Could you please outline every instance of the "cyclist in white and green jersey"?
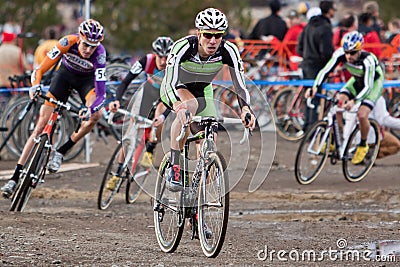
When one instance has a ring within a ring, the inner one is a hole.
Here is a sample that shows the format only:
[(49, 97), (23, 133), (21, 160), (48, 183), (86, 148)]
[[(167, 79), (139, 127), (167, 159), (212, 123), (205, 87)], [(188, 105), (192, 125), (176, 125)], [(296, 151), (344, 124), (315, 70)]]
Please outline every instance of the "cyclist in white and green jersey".
[(369, 114), (374, 107), (377, 100), (382, 95), (384, 74), (377, 58), (373, 53), (362, 51), (364, 41), (362, 34), (357, 31), (352, 31), (343, 36), (341, 43), (341, 47), (334, 52), (331, 59), (326, 65), (318, 74), (312, 89), (312, 95), (310, 89), (307, 90), (305, 96), (307, 97), (312, 96), (317, 92), (317, 88), (321, 86), (330, 73), (339, 63), (343, 63), (345, 68), (349, 71), (352, 76), (340, 91), (338, 99), (340, 106), (347, 110), (352, 108), (355, 100), (361, 100), (362, 102), (357, 114), (360, 125), (361, 137), (361, 141), (352, 160), (353, 165), (362, 163), (369, 149), (367, 142), (366, 142), (370, 126), (368, 119)]
[[(242, 61), (236, 45), (228, 41), (221, 40), (228, 26), (228, 22), (224, 13), (217, 9), (212, 8), (208, 8), (197, 14), (195, 21), (195, 25), (197, 29), (197, 34), (187, 36), (175, 42), (171, 52), (167, 60), (167, 65), (160, 92), (162, 101), (178, 114), (171, 127), (171, 158), (172, 168), (167, 170), (168, 184), (168, 188), (172, 191), (177, 191), (181, 189), (182, 183), (180, 175), (180, 169), (179, 160), (181, 146), (175, 139), (179, 134), (182, 127), (186, 121), (186, 111), (190, 111), (191, 115), (196, 114), (202, 116), (215, 116), (216, 114), (213, 98), (212, 80), (222, 68), (224, 64), (228, 65), (241, 109), (241, 116), (244, 126), (252, 130), (255, 126), (255, 118), (249, 109), (250, 101), (249, 93), (246, 89)], [(247, 113), (251, 113), (251, 119), (246, 125), (245, 118)]]

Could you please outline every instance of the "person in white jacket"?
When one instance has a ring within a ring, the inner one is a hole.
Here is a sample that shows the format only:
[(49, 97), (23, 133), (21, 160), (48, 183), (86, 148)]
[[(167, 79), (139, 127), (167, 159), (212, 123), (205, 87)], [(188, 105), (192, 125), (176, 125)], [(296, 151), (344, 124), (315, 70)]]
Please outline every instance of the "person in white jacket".
[(400, 118), (392, 117), (388, 111), (387, 111), (385, 99), (381, 95), (378, 99), (373, 110), (371, 112), (369, 117), (377, 121), (381, 127), (384, 127), (383, 138), (381, 141), (381, 143), (379, 151), (378, 158), (380, 158), (395, 154), (400, 150), (400, 140), (390, 133), (389, 129), (393, 129), (400, 130)]

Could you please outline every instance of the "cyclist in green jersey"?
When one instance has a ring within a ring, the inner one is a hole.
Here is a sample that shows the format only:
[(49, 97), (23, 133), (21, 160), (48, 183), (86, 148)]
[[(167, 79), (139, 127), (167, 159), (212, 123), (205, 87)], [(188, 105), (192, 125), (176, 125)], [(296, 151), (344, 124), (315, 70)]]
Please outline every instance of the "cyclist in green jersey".
[(357, 31), (353, 31), (344, 35), (341, 42), (341, 47), (336, 50), (327, 64), (318, 74), (311, 92), (311, 88), (306, 91), (305, 97), (312, 97), (328, 76), (335, 68), (340, 63), (344, 64), (344, 67), (349, 71), (352, 76), (341, 90), (338, 98), (339, 102), (339, 106), (349, 111), (354, 105), (355, 101), (359, 100), (363, 102), (357, 112), (357, 117), (359, 121), (361, 134), (361, 141), (352, 160), (353, 165), (362, 163), (369, 149), (367, 142), (366, 142), (370, 126), (368, 119), (369, 114), (374, 107), (376, 102), (382, 93), (383, 87), (384, 74), (377, 57), (372, 53), (361, 50), (364, 42), (362, 34)]
[[(245, 85), (243, 66), (241, 58), (237, 48), (233, 43), (223, 40), (222, 38), (228, 26), (228, 22), (224, 13), (217, 9), (213, 8), (207, 8), (196, 15), (195, 24), (197, 30), (196, 35), (189, 35), (175, 42), (171, 52), (167, 60), (167, 65), (165, 75), (161, 87), (160, 93), (162, 101), (173, 110), (174, 110), (177, 116), (172, 125), (171, 130), (171, 159), (172, 167), (167, 172), (167, 184), (170, 191), (179, 191), (182, 186), (179, 161), (181, 147), (180, 142), (176, 141), (176, 137), (180, 134), (180, 130), (187, 120), (186, 115), (186, 111), (190, 111), (190, 115), (195, 114), (202, 116), (216, 116), (216, 112), (213, 99), (212, 80), (222, 68), (224, 64), (228, 65), (241, 109), (241, 118), (244, 126), (253, 130), (255, 126), (255, 117), (251, 112), (249, 107), (250, 103), (250, 97)], [(192, 132), (197, 132), (203, 129), (192, 124)], [(252, 115), (250, 120), (247, 124), (245, 118), (248, 113)]]

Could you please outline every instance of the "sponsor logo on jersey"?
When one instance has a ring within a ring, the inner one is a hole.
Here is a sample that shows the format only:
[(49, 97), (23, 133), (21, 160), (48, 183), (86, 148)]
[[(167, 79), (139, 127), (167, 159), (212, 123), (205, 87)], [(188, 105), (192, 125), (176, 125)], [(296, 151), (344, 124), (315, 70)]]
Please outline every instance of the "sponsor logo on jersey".
[(105, 54), (100, 54), (99, 56), (98, 54), (97, 60), (100, 65), (102, 65), (106, 63), (106, 58)]
[(208, 62), (214, 62), (221, 61), (222, 60), (222, 56), (217, 56), (219, 57), (215, 57), (208, 60)]
[(93, 66), (92, 62), (89, 61), (82, 58), (77, 55), (69, 53), (68, 53), (64, 55), (65, 59), (68, 63), (68, 65), (75, 69), (80, 71), (84, 70), (85, 71), (89, 71), (93, 70), (94, 66)]
[(60, 45), (64, 47), (68, 46), (69, 42), (67, 37), (64, 38), (60, 40)]

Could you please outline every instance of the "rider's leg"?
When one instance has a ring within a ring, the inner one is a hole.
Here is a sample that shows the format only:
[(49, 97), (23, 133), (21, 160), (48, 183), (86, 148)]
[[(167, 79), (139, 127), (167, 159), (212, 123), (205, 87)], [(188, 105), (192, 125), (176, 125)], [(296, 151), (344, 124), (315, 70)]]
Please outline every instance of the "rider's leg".
[[(64, 155), (67, 152), (81, 139), (88, 133), (91, 131), (98, 121), (102, 116), (102, 110), (100, 110), (90, 115), (90, 117), (88, 121), (83, 121), (77, 133), (74, 132), (70, 137), (68, 141), (58, 149), (56, 150), (60, 153)], [(93, 103), (95, 101), (96, 97), (94, 93), (89, 93), (86, 99), (86, 107), (90, 107)]]
[[(83, 121), (77, 133), (73, 132), (69, 139), (59, 148), (52, 155), (48, 165), (48, 170), (53, 173), (58, 171), (61, 165), (64, 155), (83, 137), (93, 129), (97, 122), (102, 116), (102, 109), (96, 112), (91, 114), (88, 121)], [(88, 108), (92, 105), (96, 98), (94, 91), (92, 88), (86, 95), (85, 100), (85, 104)]]
[[(189, 132), (189, 127), (186, 134), (182, 141), (176, 141), (176, 139), (179, 135), (183, 125), (177, 117), (172, 124), (171, 129), (171, 163), (172, 167), (167, 175), (168, 184), (170, 190), (175, 191), (180, 190), (182, 186), (182, 182), (180, 172), (180, 165), (179, 161), (181, 153), (181, 150)], [(198, 103), (196, 99), (192, 93), (185, 89), (178, 89), (178, 93), (182, 103), (185, 103), (187, 108), (191, 114), (196, 114), (197, 109), (198, 107)]]
[[(183, 89), (178, 89), (178, 93), (181, 100), (181, 101), (185, 103), (187, 107), (191, 114), (196, 114), (197, 109), (198, 107), (198, 103), (193, 94), (188, 91), (189, 90)], [(172, 124), (171, 129), (171, 151), (174, 150), (179, 152), (182, 148), (182, 144), (184, 143), (185, 139), (180, 142), (175, 140), (179, 135), (183, 125), (181, 123), (179, 120), (175, 119)], [(178, 160), (177, 164), (179, 164)], [(179, 156), (178, 159), (179, 160)]]
[(359, 164), (363, 162), (365, 157), (368, 153), (369, 147), (367, 143), (367, 139), (370, 126), (369, 119), (368, 121), (368, 116), (371, 110), (371, 107), (367, 105), (362, 104), (359, 109), (357, 113), (361, 135), (361, 140), (358, 146), (354, 156), (351, 162), (354, 164)]
[(370, 124), (368, 119), (369, 113), (370, 115), (371, 110), (368, 106), (362, 105), (361, 105), (358, 111), (357, 116), (359, 121), (361, 136), (361, 141), (360, 145), (365, 146), (368, 135), (369, 130), (370, 128)]

